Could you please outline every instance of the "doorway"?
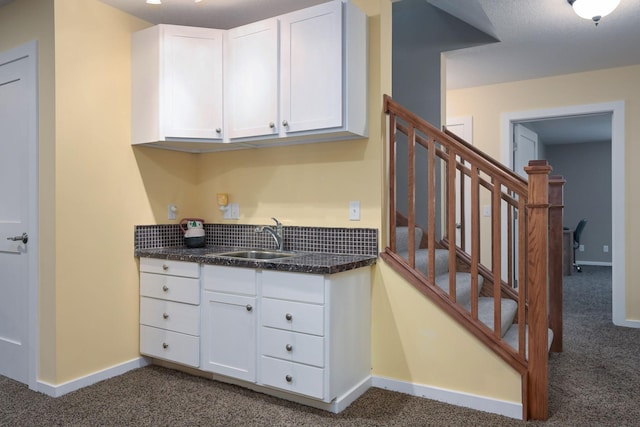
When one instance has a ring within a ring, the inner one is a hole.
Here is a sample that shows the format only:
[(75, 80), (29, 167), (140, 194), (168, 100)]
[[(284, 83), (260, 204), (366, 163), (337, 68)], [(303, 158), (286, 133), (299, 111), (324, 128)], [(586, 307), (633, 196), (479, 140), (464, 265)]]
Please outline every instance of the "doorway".
[(606, 103), (581, 105), (517, 112), (503, 113), (501, 117), (501, 145), (502, 163), (513, 169), (513, 137), (514, 125), (519, 122), (606, 113), (611, 113), (611, 160), (612, 172), (611, 176), (612, 230), (611, 240), (612, 266), (612, 317), (615, 325), (640, 328), (640, 322), (627, 319), (626, 314), (626, 260), (625, 247), (626, 237), (624, 232), (625, 216), (625, 183), (624, 160), (625, 145), (624, 112), (624, 100)]

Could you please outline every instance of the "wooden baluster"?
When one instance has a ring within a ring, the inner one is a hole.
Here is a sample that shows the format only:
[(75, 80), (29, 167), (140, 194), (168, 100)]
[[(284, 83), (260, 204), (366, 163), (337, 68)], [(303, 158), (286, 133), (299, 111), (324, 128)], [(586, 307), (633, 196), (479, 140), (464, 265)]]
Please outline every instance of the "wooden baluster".
[[(396, 214), (397, 210), (396, 203), (396, 133), (396, 115), (390, 112), (389, 117), (389, 127), (390, 131), (389, 138), (389, 158), (388, 162), (389, 174), (389, 225), (389, 246), (392, 252), (396, 253)], [(385, 104), (389, 102), (388, 96), (385, 100)]]
[(563, 193), (563, 187), (566, 181), (560, 176), (551, 176), (549, 180), (549, 201), (550, 205), (549, 212), (549, 326), (553, 333), (553, 339), (550, 350), (554, 352), (562, 352), (563, 348), (563, 314), (562, 307), (563, 301), (562, 297), (563, 293)]
[(409, 123), (408, 142), (408, 166), (408, 181), (407, 203), (408, 213), (408, 231), (409, 249), (408, 262), (411, 267), (415, 269), (415, 128)]

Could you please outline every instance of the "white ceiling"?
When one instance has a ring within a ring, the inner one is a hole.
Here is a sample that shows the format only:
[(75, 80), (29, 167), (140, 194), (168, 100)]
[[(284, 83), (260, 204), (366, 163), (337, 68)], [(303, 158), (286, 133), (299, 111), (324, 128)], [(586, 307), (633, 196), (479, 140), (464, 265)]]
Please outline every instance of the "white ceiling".
[[(461, 88), (621, 66), (640, 64), (640, 0), (621, 0), (619, 7), (596, 27), (592, 22), (579, 18), (565, 0), (425, 0), (501, 41), (497, 43), (454, 51), (447, 53), (447, 85), (449, 89)], [(100, 0), (102, 2), (153, 23), (165, 23), (219, 28), (225, 29), (321, 3), (328, 0), (204, 0), (197, 4), (190, 0), (163, 0), (163, 5), (147, 5), (144, 0)], [(583, 129), (590, 120), (586, 120), (578, 127)], [(13, 0), (0, 0), (1, 6)], [(592, 130), (587, 135), (595, 135)]]
[(566, 0), (427, 0), (432, 4), (456, 16), (460, 19), (497, 38), (502, 42), (447, 53), (447, 84), (450, 89), (468, 87), (629, 65), (640, 64), (640, 0), (621, 0), (619, 7), (610, 15), (603, 18), (597, 27), (590, 21), (578, 17)]
[[(596, 27), (592, 22), (578, 17), (566, 0), (425, 0), (432, 4), (502, 41), (501, 42), (447, 53), (447, 84), (449, 89), (468, 87), (627, 65), (640, 64), (640, 0), (621, 0), (619, 7)], [(190, 0), (164, 0), (162, 5), (147, 5), (144, 0), (100, 0), (105, 3), (153, 23), (166, 23), (220, 28), (225, 29), (321, 3), (328, 0), (204, 0), (197, 4)]]
[(318, 4), (327, 2), (329, 0), (203, 0), (197, 4), (192, 0), (162, 0), (162, 5), (147, 5), (144, 0), (99, 0), (107, 4), (155, 24), (169, 24), (194, 26), (223, 29), (227, 29), (286, 13)]

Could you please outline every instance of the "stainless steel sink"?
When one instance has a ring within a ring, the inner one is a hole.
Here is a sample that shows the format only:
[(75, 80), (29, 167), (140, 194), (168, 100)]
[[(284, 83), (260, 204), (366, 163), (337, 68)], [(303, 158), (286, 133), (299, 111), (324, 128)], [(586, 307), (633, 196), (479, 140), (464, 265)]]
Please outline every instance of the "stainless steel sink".
[(299, 254), (291, 252), (270, 251), (256, 250), (241, 250), (243, 251), (226, 252), (228, 253), (210, 254), (217, 256), (235, 258), (241, 259), (258, 260), (273, 260), (278, 259), (287, 258), (299, 255)]

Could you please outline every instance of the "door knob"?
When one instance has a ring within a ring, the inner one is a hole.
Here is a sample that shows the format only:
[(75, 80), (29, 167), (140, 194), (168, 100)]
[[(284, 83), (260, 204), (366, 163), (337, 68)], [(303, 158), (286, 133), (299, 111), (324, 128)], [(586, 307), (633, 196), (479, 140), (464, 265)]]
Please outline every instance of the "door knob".
[(23, 244), (27, 244), (28, 240), (28, 235), (25, 231), (21, 236), (8, 237), (7, 240), (14, 241), (22, 241)]

